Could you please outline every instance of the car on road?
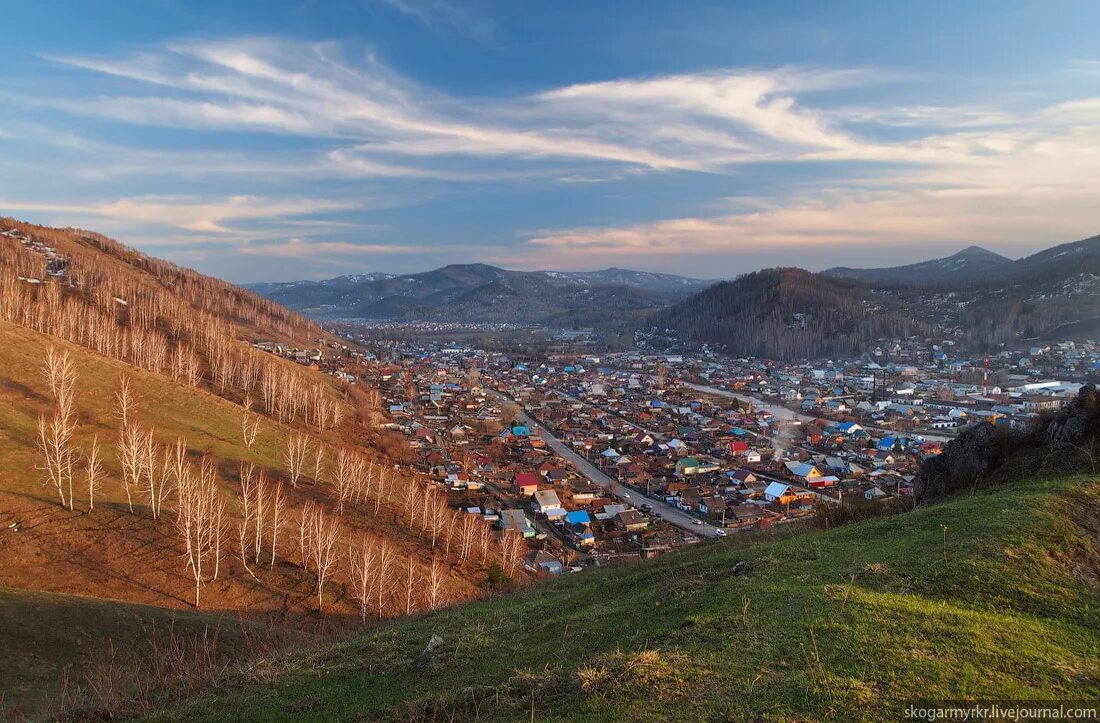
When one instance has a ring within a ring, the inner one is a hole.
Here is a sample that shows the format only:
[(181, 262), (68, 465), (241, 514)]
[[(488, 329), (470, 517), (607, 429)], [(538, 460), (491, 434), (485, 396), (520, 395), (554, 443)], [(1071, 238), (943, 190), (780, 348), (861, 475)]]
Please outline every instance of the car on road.
[(715, 535), (719, 537), (724, 537), (728, 536), (728, 533), (723, 529), (718, 529), (715, 531)]
[(644, 511), (649, 511), (653, 509), (653, 505), (649, 503), (643, 503), (640, 505), (640, 509)]
[(703, 521), (699, 519), (693, 519), (692, 523), (695, 525), (703, 525)]

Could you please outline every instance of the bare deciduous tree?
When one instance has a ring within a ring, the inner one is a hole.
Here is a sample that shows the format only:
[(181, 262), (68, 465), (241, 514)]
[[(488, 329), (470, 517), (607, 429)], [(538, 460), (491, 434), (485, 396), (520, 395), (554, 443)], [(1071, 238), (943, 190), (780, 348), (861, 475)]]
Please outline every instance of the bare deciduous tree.
[(127, 499), (129, 510), (133, 514), (133, 491), (139, 488), (142, 472), (143, 432), (135, 426), (130, 426), (122, 429), (117, 451), (122, 468), (124, 489)]
[(241, 427), (243, 443), (247, 449), (251, 449), (254, 444), (258, 434), (259, 426), (259, 420), (253, 417), (246, 411), (242, 416)]
[(276, 558), (278, 534), (282, 518), (285, 508), (286, 500), (281, 483), (276, 482), (271, 495), (272, 523), (271, 528), (271, 552), (269, 565), (269, 569), (273, 568)]
[(405, 614), (411, 614), (413, 610), (418, 584), (414, 558), (410, 555), (407, 559), (405, 582)]
[(316, 580), (316, 590), (318, 598), (318, 612), (322, 611), (324, 585), (335, 567), (338, 557), (336, 545), (340, 532), (340, 523), (339, 518), (327, 515), (321, 507), (308, 504), (301, 511), (300, 527), (301, 541), (306, 567), (312, 567)]
[(467, 560), (471, 553), (476, 527), (476, 523), (473, 515), (466, 514), (463, 518), (459, 533), (458, 558), (460, 562)]
[(58, 412), (62, 417), (71, 418), (74, 412), (76, 373), (75, 366), (67, 350), (60, 352), (52, 346), (47, 349), (46, 364), (46, 374), (48, 383), (58, 408)]
[(365, 622), (370, 604), (373, 599), (373, 585), (374, 579), (377, 574), (376, 565), (377, 552), (368, 538), (364, 536), (359, 545), (350, 546), (348, 551), (350, 576), (356, 599), (359, 603), (361, 620)]
[(320, 482), (324, 471), (324, 463), (325, 453), (324, 446), (319, 439), (314, 450), (313, 473), (313, 479), (318, 482)]
[(57, 405), (53, 418), (48, 420), (45, 416), (39, 417), (37, 428), (38, 433), (37, 444), (43, 461), (41, 468), (46, 472), (47, 484), (52, 484), (59, 497), (61, 506), (73, 510), (73, 487), (74, 469), (77, 459), (77, 450), (73, 447), (72, 438), (76, 427), (75, 400), (76, 370), (68, 351), (58, 352), (52, 345), (47, 351), (45, 373), (49, 387)]
[(500, 540), (502, 564), (509, 575), (514, 575), (517, 571), (523, 548), (522, 537), (515, 530), (503, 530)]
[(308, 437), (293, 431), (287, 438), (283, 454), (283, 460), (286, 466), (292, 487), (296, 487), (302, 473), (308, 448)]
[(379, 546), (376, 578), (377, 582), (376, 586), (377, 606), (379, 618), (384, 617), (385, 611), (385, 598), (394, 585), (391, 576), (391, 569), (396, 553), (386, 540), (382, 540)]
[[(177, 529), (183, 541), (187, 563), (195, 582), (195, 606), (199, 608), (201, 586), (210, 579), (217, 579), (220, 566), (220, 556), (223, 528), (224, 502), (218, 492), (215, 467), (204, 458), (197, 474), (190, 468), (185, 468), (178, 491), (179, 511)], [(212, 576), (208, 569), (212, 561), (213, 567)]]
[(442, 601), (442, 592), (446, 574), (446, 567), (436, 556), (432, 561), (428, 574), (426, 589), (428, 600), (429, 608), (434, 610), (439, 607)]
[(37, 444), (43, 461), (41, 467), (46, 472), (47, 480), (46, 484), (52, 484), (59, 498), (62, 507), (72, 509), (72, 480), (74, 460), (74, 451), (71, 445), (71, 439), (73, 430), (71, 421), (58, 414), (51, 419), (39, 416), (37, 426), (38, 435)]
[(86, 458), (86, 477), (88, 488), (89, 511), (94, 510), (94, 498), (100, 487), (105, 474), (98, 439), (98, 435), (93, 437), (91, 446)]
[(119, 387), (115, 394), (116, 404), (116, 413), (120, 420), (123, 430), (129, 426), (131, 414), (135, 404), (129, 375), (122, 375), (119, 380)]

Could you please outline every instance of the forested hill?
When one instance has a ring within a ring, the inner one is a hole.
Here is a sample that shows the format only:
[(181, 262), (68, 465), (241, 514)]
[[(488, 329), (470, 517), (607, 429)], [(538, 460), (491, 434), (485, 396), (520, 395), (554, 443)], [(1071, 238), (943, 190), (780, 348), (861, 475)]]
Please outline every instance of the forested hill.
[(795, 268), (776, 268), (747, 274), (733, 281), (719, 283), (662, 312), (657, 318), (657, 326), (675, 329), (680, 340), (720, 347), (733, 354), (771, 358), (817, 358), (829, 356), (857, 356), (866, 350), (868, 341), (882, 337), (903, 336), (924, 331), (923, 325), (905, 314), (901, 308), (873, 295), (868, 288), (857, 282), (824, 276)]

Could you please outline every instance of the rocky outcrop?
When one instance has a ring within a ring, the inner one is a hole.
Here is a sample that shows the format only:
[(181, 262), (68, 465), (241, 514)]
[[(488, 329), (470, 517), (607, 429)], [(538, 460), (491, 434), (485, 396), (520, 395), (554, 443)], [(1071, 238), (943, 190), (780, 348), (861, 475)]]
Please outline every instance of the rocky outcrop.
[(963, 430), (957, 438), (944, 445), (942, 453), (923, 462), (915, 481), (915, 493), (919, 500), (932, 499), (946, 495), (961, 489), (973, 487), (990, 469), (990, 446), (998, 430), (991, 423), (982, 423)]
[(1093, 444), (1093, 439), (1100, 430), (1100, 402), (1095, 386), (1090, 384), (1083, 387), (1076, 398), (1056, 413), (1048, 417), (1042, 425), (1047, 443), (1056, 449), (1071, 446), (1078, 446), (1084, 443)]
[[(984, 423), (967, 428), (955, 439), (945, 445), (941, 454), (924, 462), (915, 480), (915, 492), (919, 501), (938, 498), (960, 490), (980, 487), (996, 476), (1010, 479), (1021, 475), (1071, 471), (1086, 466), (1094, 468), (1099, 457), (1097, 445), (1100, 440), (1100, 396), (1093, 384), (1082, 387), (1077, 397), (1055, 412), (1039, 417), (1031, 429), (1026, 431)], [(1054, 468), (1049, 464), (1053, 457), (1063, 463), (1061, 468)]]

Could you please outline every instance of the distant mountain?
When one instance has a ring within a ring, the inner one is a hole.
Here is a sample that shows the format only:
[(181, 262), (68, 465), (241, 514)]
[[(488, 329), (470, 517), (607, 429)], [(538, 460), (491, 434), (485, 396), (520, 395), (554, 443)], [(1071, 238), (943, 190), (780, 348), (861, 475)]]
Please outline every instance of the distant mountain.
[(827, 276), (876, 282), (915, 283), (920, 284), (924, 283), (975, 279), (1004, 269), (1014, 263), (1011, 259), (978, 246), (970, 246), (951, 256), (902, 266), (879, 268), (861, 268), (835, 267), (822, 272)]
[(643, 272), (612, 267), (601, 271), (583, 272), (558, 272), (550, 271), (540, 272), (548, 275), (573, 279), (596, 285), (625, 285), (649, 290), (675, 293), (692, 292), (705, 288), (715, 282), (671, 274), (654, 272)]
[(973, 247), (951, 257), (892, 269), (858, 270), (856, 279), (834, 270), (815, 274), (799, 269), (769, 269), (715, 285), (656, 315), (656, 325), (671, 329), (678, 343), (721, 345), (733, 353), (787, 359), (860, 354), (882, 339), (914, 335), (937, 339), (951, 338), (966, 348), (983, 351), (1026, 345), (1029, 341), (1092, 338), (1100, 337), (1100, 235), (1054, 247), (1015, 261)]
[(456, 264), (417, 274), (370, 274), (340, 277), (326, 281), (255, 284), (249, 288), (298, 311), (320, 318), (360, 318), (405, 320), (492, 321), (564, 323), (599, 323), (608, 311), (627, 312), (664, 307), (708, 286), (712, 282), (669, 274), (613, 268), (593, 272), (513, 271), (485, 264)]

